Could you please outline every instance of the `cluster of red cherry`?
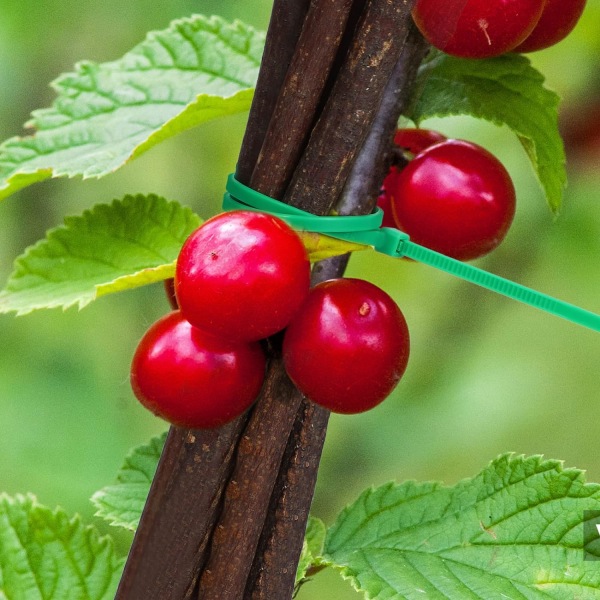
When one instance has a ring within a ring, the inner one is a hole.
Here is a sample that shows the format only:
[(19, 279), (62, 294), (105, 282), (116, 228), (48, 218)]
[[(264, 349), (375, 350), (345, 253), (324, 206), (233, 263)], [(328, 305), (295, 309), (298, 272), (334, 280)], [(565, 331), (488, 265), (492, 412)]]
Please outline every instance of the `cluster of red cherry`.
[(257, 398), (263, 384), (266, 360), (260, 341), (284, 330), (282, 352), (284, 365), (291, 379), (307, 398), (335, 412), (356, 413), (370, 409), (384, 400), (398, 383), (406, 367), (409, 353), (409, 333), (404, 317), (391, 297), (372, 283), (356, 279), (334, 279), (310, 288), (310, 264), (301, 239), (286, 223), (271, 215), (248, 211), (231, 211), (208, 220), (187, 239), (176, 262), (175, 293), (179, 308), (154, 323), (140, 341), (131, 365), (131, 382), (135, 395), (146, 408), (175, 425), (191, 428), (213, 428), (225, 424), (245, 412)]
[(413, 19), (425, 38), (435, 47), (448, 54), (468, 58), (489, 58), (509, 52), (532, 52), (552, 46), (565, 38), (576, 25), (585, 7), (586, 0), (443, 0), (417, 0), (413, 12)]

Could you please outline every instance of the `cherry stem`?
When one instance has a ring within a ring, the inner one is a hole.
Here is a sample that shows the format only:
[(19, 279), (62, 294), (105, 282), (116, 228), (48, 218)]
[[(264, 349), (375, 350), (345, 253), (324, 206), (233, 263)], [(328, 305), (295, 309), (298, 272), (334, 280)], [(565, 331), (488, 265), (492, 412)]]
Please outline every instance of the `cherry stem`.
[(175, 285), (173, 277), (168, 279), (164, 280), (164, 288), (166, 296), (170, 306), (174, 310), (178, 310), (178, 303), (175, 292)]

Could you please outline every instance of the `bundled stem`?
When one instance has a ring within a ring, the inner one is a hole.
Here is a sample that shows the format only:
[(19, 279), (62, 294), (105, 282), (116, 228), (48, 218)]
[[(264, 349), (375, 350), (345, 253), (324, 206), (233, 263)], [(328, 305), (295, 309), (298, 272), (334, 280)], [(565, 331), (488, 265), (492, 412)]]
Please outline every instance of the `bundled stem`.
[[(272, 358), (261, 395), (253, 412), (217, 431), (184, 431), (172, 427), (116, 598), (198, 598), (202, 600), (290, 599), (329, 416), (327, 411), (305, 401), (287, 378), (280, 358)], [(401, 106), (399, 88), (405, 89), (420, 62), (424, 44), (415, 36), (407, 38), (410, 5), (386, 0), (318, 0), (298, 2), (276, 0), (254, 102), (237, 169), (239, 180), (315, 214), (324, 214), (341, 201), (344, 212), (369, 212), (384, 171), (367, 167), (382, 162)], [(348, 257), (335, 258), (314, 267), (313, 283), (343, 274)], [(399, 77), (388, 85), (395, 67)]]
[(273, 118), (270, 123), (251, 181), (251, 187), (269, 196), (280, 199), (288, 184), (295, 167), (302, 153), (316, 117), (318, 107), (341, 42), (352, 4), (352, 0), (337, 0), (328, 2), (313, 3), (307, 15), (301, 35), (276, 104)]

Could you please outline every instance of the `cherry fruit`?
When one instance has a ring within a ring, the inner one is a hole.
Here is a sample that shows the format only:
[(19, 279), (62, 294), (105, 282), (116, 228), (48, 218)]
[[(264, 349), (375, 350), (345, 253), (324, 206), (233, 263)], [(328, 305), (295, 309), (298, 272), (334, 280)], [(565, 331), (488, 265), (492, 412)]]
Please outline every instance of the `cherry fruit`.
[(131, 367), (131, 385), (138, 400), (149, 410), (173, 424), (182, 427), (198, 429), (218, 427), (238, 417), (249, 408), (259, 394), (264, 379), (265, 357), (258, 342), (240, 343), (224, 341), (190, 325), (179, 311), (174, 311), (157, 321), (146, 333), (141, 340), (134, 355)]
[(401, 128), (396, 130), (394, 138), (394, 145), (406, 151), (412, 155), (416, 155), (432, 145), (447, 140), (446, 136), (434, 130), (415, 128)]
[(396, 183), (395, 181), (399, 174), (399, 170), (393, 165), (388, 172), (383, 182), (377, 201), (377, 205), (383, 212), (382, 227), (388, 227), (393, 228), (396, 226), (393, 215), (391, 202), (392, 194), (396, 188)]
[(470, 260), (484, 255), (496, 248), (505, 236), (512, 222), (515, 210), (515, 191), (510, 176), (499, 160), (481, 146), (461, 140), (448, 140), (429, 147), (413, 159), (395, 178), (395, 190), (390, 193), (393, 214), (398, 228), (407, 233), (413, 241), (426, 247), (460, 260)]
[[(415, 128), (401, 128), (396, 130), (394, 138), (394, 145), (400, 150), (404, 151), (409, 159), (420, 153), (426, 148), (447, 139), (444, 135), (434, 130)], [(392, 164), (382, 184), (382, 187), (377, 202), (377, 206), (383, 210), (384, 214), (382, 224), (383, 227), (396, 227), (392, 212), (391, 202), (391, 198), (397, 187), (395, 181), (398, 176), (399, 172), (398, 168)]]
[(539, 20), (546, 0), (443, 0), (417, 0), (412, 13), (415, 23), (426, 39), (435, 47), (451, 55), (468, 58), (486, 58), (500, 55), (512, 50), (527, 38)]
[(409, 355), (409, 332), (404, 316), (391, 297), (375, 285), (359, 279), (336, 279), (319, 284), (312, 289), (307, 299), (286, 330), (283, 343), (283, 359), (288, 375), (304, 395), (316, 403), (334, 412), (350, 414), (366, 411), (381, 403), (395, 387), (405, 371)]
[(252, 341), (265, 338), (285, 328), (308, 294), (310, 279), (310, 265), (303, 243), (297, 234), (283, 221), (271, 215), (248, 211), (233, 211), (211, 218), (189, 236), (184, 244), (177, 261), (175, 280), (175, 291), (181, 312), (191, 324), (223, 338), (240, 341)]
[(563, 39), (573, 30), (585, 8), (586, 0), (547, 0), (544, 9), (540, 18), (534, 29), (525, 40), (514, 49), (517, 52), (531, 52), (547, 48), (557, 43)]

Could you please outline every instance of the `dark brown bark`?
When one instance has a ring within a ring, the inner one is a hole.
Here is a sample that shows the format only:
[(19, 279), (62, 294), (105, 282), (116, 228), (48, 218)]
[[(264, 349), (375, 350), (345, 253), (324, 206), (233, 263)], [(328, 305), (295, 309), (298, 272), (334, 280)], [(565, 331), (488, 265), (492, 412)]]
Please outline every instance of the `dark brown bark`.
[(376, 116), (359, 155), (354, 163), (339, 200), (337, 210), (340, 215), (365, 214), (371, 212), (376, 204), (382, 182), (392, 161), (393, 139), (400, 116), (404, 113), (411, 98), (419, 66), (429, 49), (428, 45), (411, 19), (408, 23), (406, 42), (388, 81)]
[[(297, 523), (306, 522), (315, 483), (329, 412), (306, 401), (302, 406), (284, 456), (263, 532), (249, 579), (246, 596), (247, 600), (268, 600), (272, 598), (291, 598), (295, 584), (288, 574), (295, 571), (305, 532)], [(415, 28), (411, 26), (405, 46), (387, 85), (372, 127), (351, 171), (338, 206), (341, 214), (364, 214), (374, 207), (380, 186), (386, 172), (386, 158), (390, 151), (397, 122), (408, 101), (420, 62), (427, 51), (427, 45)], [(342, 256), (319, 263), (313, 272), (313, 281), (342, 276), (348, 257)]]
[[(191, 598), (194, 593), (199, 574), (206, 558), (206, 551), (220, 510), (222, 494), (231, 473), (236, 446), (247, 418), (246, 416), (216, 431), (189, 431), (172, 427), (166, 442), (115, 598), (119, 600), (155, 599), (159, 600)], [(241, 182), (249, 181), (282, 83), (301, 31), (309, 0), (275, 0), (253, 106), (237, 166), (237, 175)]]
[(230, 474), (236, 442), (244, 424), (244, 419), (240, 419), (216, 431), (193, 431), (172, 427), (169, 433), (134, 542), (129, 554), (126, 567), (115, 598), (131, 600), (140, 598), (151, 599), (180, 599), (192, 597), (199, 567), (203, 563), (215, 522), (222, 493)]
[[(209, 560), (201, 577), (198, 598), (202, 600), (242, 598), (264, 524), (281, 462), (302, 398), (288, 379), (280, 359), (271, 362), (264, 389), (241, 440), (235, 467), (225, 494), (222, 512), (212, 543)], [(277, 103), (264, 144), (271, 149), (275, 139), (287, 144), (283, 132), (290, 130), (289, 150), (273, 165), (267, 161), (259, 159), (252, 176), (253, 187), (259, 191), (273, 194), (274, 189), (281, 186), (281, 173), (291, 173), (296, 165), (299, 154), (311, 130), (315, 111), (320, 101), (324, 86), (342, 38), (341, 31), (333, 36), (329, 33), (330, 22), (323, 19), (324, 13), (345, 23), (350, 8), (347, 0), (330, 0), (326, 3), (313, 3), (293, 58), (291, 76), (287, 78), (280, 96), (285, 102)], [(310, 62), (310, 75), (318, 84), (298, 85), (302, 78), (298, 68), (308, 68), (307, 55), (313, 56)], [(326, 39), (328, 43), (327, 51), (309, 53)], [(294, 121), (292, 107), (301, 117)]]
[(347, 58), (341, 68), (325, 107), (311, 135), (310, 141), (302, 157), (284, 197), (284, 201), (314, 214), (327, 214), (342, 191), (356, 157), (370, 129), (380, 104), (385, 87), (405, 43), (410, 12), (409, 4), (382, 0), (370, 0), (364, 11)]
[(239, 443), (235, 467), (227, 485), (222, 513), (213, 537), (210, 557), (201, 578), (198, 598), (205, 600), (230, 600), (242, 598), (261, 532), (263, 528), (270, 499), (283, 454), (302, 398), (288, 378), (280, 360), (272, 360), (266, 384)]
[(271, 120), (251, 181), (251, 187), (269, 196), (281, 199), (304, 148), (314, 122), (324, 89), (340, 45), (352, 4), (352, 0), (330, 0), (330, 2), (315, 2), (311, 4), (300, 38), (275, 107), (276, 118)]
[(252, 176), (279, 93), (297, 44), (311, 0), (276, 0), (272, 12), (255, 93), (249, 116), (248, 125), (244, 136), (236, 169), (236, 178), (247, 186)]
[[(287, 599), (292, 597), (295, 585), (295, 575), (299, 558), (302, 548), (306, 526), (317, 477), (319, 463), (324, 442), (330, 412), (309, 401), (303, 401), (286, 448), (274, 490), (260, 541), (248, 580), (244, 597), (247, 600), (269, 600), (273, 598)], [(336, 270), (339, 276), (343, 275), (343, 265)]]

